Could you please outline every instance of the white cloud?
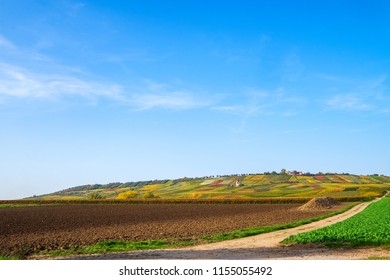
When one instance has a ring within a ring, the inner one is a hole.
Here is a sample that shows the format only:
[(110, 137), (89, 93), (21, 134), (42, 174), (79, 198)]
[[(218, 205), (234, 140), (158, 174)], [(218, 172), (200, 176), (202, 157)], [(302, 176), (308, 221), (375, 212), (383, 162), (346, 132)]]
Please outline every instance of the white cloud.
[[(195, 108), (204, 108), (216, 103), (217, 98), (207, 96), (201, 92), (189, 89), (181, 84), (165, 84), (148, 81), (134, 81), (130, 84), (118, 83), (109, 80), (105, 82), (89, 73), (82, 70), (75, 65), (67, 65), (61, 64), (49, 57), (42, 55), (41, 49), (51, 45), (50, 41), (41, 40), (32, 50), (18, 47), (4, 37), (0, 35), (0, 50), (4, 50), (0, 55), (0, 100), (3, 105), (11, 100), (24, 100), (24, 99), (55, 102), (70, 97), (80, 97), (95, 102), (101, 99), (107, 99), (115, 101), (130, 107), (137, 111), (161, 108), (171, 110), (185, 110)], [(129, 52), (126, 57), (111, 57), (115, 60), (149, 59), (146, 52)], [(69, 8), (76, 13), (84, 6), (80, 4)]]
[(14, 46), (12, 43), (13, 42), (11, 42), (4, 37), (0, 35), (0, 47), (11, 49), (15, 47)]
[(8, 98), (48, 99), (52, 100), (61, 98), (67, 96), (80, 96), (90, 99), (94, 99), (103, 97), (112, 99), (123, 100), (124, 96), (124, 90), (122, 86), (118, 84), (107, 82), (96, 81), (96, 79), (89, 79), (83, 78), (87, 75), (75, 71), (70, 67), (56, 63), (51, 59), (36, 52), (32, 52), (18, 47), (4, 37), (0, 35), (0, 48), (4, 48), (9, 49), (0, 56), (0, 98), (4, 104)]
[(204, 97), (201, 93), (192, 91), (182, 86), (157, 83), (150, 81), (140, 81), (125, 85), (109, 81), (104, 82), (88, 73), (82, 71), (76, 67), (72, 66), (59, 64), (48, 57), (42, 55), (38, 52), (33, 52), (18, 47), (8, 40), (0, 35), (0, 48), (8, 48), (12, 50), (2, 57), (0, 55), (0, 99), (3, 104), (9, 99), (26, 99), (49, 100), (53, 101), (72, 96), (82, 97), (94, 101), (103, 98), (117, 101), (138, 110), (149, 110), (157, 108), (172, 109), (179, 109), (181, 110), (208, 106), (216, 101), (208, 97)]
[(336, 87), (332, 88), (332, 92), (337, 92), (323, 100), (324, 103), (328, 109), (336, 110), (359, 111), (367, 111), (372, 110), (383, 111), (383, 108), (388, 106), (390, 101), (387, 95), (388, 90), (386, 84), (387, 80), (387, 75), (382, 75), (369, 79), (353, 80), (342, 87), (351, 89), (349, 93), (343, 93), (344, 90)]
[[(213, 107), (212, 109), (218, 111), (237, 114), (247, 117), (254, 117), (260, 115), (282, 115), (287, 116), (286, 111), (296, 110), (299, 108), (307, 104), (308, 102), (305, 98), (298, 96), (289, 94), (282, 88), (278, 88), (274, 90), (265, 90), (252, 88), (246, 91), (243, 95), (244, 97), (234, 105), (230, 104), (222, 105)], [(298, 111), (294, 111), (295, 115)], [(287, 114), (291, 116), (292, 114)]]
[(207, 97), (169, 85), (156, 83), (149, 81), (134, 89), (135, 87), (127, 87), (123, 85), (114, 83), (106, 83), (80, 78), (74, 74), (39, 73), (23, 68), (4, 63), (0, 63), (0, 98), (3, 103), (6, 98), (49, 100), (53, 101), (72, 96), (79, 96), (93, 101), (103, 98), (117, 101), (139, 110), (149, 110), (158, 108), (181, 110), (204, 107), (206, 107), (216, 102), (211, 98)]
[(274, 113), (268, 110), (267, 109), (268, 105), (260, 105), (253, 103), (246, 103), (248, 104), (244, 104), (232, 106), (218, 106), (212, 107), (212, 110), (239, 115), (246, 118), (253, 117), (260, 115), (270, 115)]
[(240, 134), (246, 131), (248, 120), (261, 116), (265, 117), (270, 116), (292, 117), (299, 114), (303, 106), (309, 102), (305, 98), (287, 93), (283, 88), (278, 88), (274, 90), (267, 90), (251, 88), (247, 90), (242, 94), (240, 94), (243, 98), (235, 104), (226, 104), (212, 107), (212, 110), (239, 116), (240, 122), (236, 126), (229, 127), (230, 131), (235, 134)]
[(156, 108), (172, 109), (176, 109), (180, 110), (201, 107), (206, 107), (210, 105), (215, 102), (210, 98), (206, 98), (199, 94), (195, 94), (191, 92), (184, 90), (178, 89), (173, 86), (151, 82), (152, 81), (148, 81), (138, 92), (130, 95), (129, 101), (132, 106), (139, 110), (146, 110)]
[(157, 94), (136, 94), (131, 97), (131, 101), (137, 108), (141, 110), (145, 110), (154, 108), (159, 107), (169, 109), (186, 109), (195, 107), (198, 105), (192, 96), (186, 93), (176, 92), (171, 93)]
[(241, 106), (235, 105), (237, 106), (232, 106), (226, 105), (228, 106), (216, 106), (212, 108), (214, 110), (224, 112), (241, 112), (243, 111), (243, 107)]
[(362, 98), (357, 95), (353, 94), (347, 94), (345, 95), (337, 95), (330, 98), (326, 100), (326, 104), (332, 109), (345, 110), (368, 110), (372, 109), (372, 105), (369, 104), (365, 102)]
[(88, 98), (104, 97), (114, 99), (123, 99), (123, 89), (120, 85), (114, 84), (106, 84), (93, 81), (89, 81), (70, 75), (65, 75), (42, 73), (36, 73), (23, 68), (8, 64), (0, 63), (0, 96), (6, 97), (23, 98), (53, 99), (66, 96), (82, 96)]

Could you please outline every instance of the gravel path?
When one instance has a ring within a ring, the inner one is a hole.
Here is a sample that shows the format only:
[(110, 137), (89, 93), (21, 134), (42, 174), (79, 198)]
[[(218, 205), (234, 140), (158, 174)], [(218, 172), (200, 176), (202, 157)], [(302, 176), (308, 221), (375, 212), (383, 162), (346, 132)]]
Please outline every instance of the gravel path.
[(382, 248), (336, 249), (332, 249), (310, 245), (302, 245), (284, 246), (280, 244), (281, 241), (292, 235), (317, 229), (342, 221), (362, 211), (371, 203), (379, 199), (370, 202), (362, 203), (343, 213), (323, 220), (293, 228), (244, 238), (178, 249), (160, 250), (152, 250), (111, 254), (107, 254), (84, 256), (79, 256), (71, 259), (108, 259), (112, 260), (119, 259), (325, 259), (329, 260), (334, 259), (366, 259), (369, 257), (383, 257), (390, 258), (390, 251)]

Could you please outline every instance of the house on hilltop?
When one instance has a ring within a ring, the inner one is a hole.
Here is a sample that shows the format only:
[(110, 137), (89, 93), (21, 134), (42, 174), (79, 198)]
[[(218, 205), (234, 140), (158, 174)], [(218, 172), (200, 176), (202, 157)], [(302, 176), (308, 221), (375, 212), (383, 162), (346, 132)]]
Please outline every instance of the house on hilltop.
[(298, 176), (296, 175), (302, 176), (303, 174), (303, 172), (302, 171), (298, 171), (294, 170), (295, 171), (287, 171), (287, 174), (289, 175)]

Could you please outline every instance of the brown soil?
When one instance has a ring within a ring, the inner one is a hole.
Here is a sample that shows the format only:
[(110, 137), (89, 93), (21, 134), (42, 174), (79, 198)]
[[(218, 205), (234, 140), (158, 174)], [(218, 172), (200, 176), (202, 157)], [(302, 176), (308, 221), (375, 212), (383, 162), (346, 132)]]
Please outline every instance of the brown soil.
[(390, 259), (390, 251), (388, 247), (364, 248), (341, 248), (335, 249), (327, 248), (321, 245), (311, 244), (284, 246), (280, 244), (281, 241), (292, 235), (313, 230), (342, 221), (364, 210), (371, 202), (366, 202), (356, 206), (344, 213), (315, 222), (297, 227), (243, 238), (196, 246), (182, 249), (164, 250), (154, 250), (120, 253), (103, 255), (105, 254), (74, 257), (70, 259), (177, 259), (243, 259), (302, 260), (312, 260), (316, 259), (329, 260), (361, 260), (374, 257), (381, 258)]
[(299, 208), (301, 210), (314, 210), (325, 209), (329, 209), (335, 206), (339, 205), (339, 202), (332, 198), (328, 197), (325, 197), (321, 198), (314, 198)]
[(194, 204), (192, 205), (141, 204), (137, 205), (57, 205), (33, 207), (24, 207), (0, 209), (0, 256), (22, 251), (30, 253), (45, 249), (66, 248), (73, 245), (89, 245), (100, 241), (115, 240), (137, 241), (170, 238), (190, 238), (208, 234), (221, 233), (243, 228), (268, 225), (282, 224), (314, 217), (345, 207), (345, 204), (333, 209), (305, 211), (298, 211), (298, 204), (219, 205)]

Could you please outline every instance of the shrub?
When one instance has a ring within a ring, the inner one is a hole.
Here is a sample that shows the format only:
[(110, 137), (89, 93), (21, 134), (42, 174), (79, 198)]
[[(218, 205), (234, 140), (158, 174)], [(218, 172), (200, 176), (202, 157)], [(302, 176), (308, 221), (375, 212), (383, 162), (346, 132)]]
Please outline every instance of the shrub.
[(149, 191), (145, 193), (144, 193), (142, 197), (143, 198), (158, 198), (158, 196), (154, 195), (153, 192)]
[(129, 191), (120, 193), (117, 197), (119, 199), (127, 199), (136, 198), (138, 196), (138, 192), (136, 191), (131, 190)]

